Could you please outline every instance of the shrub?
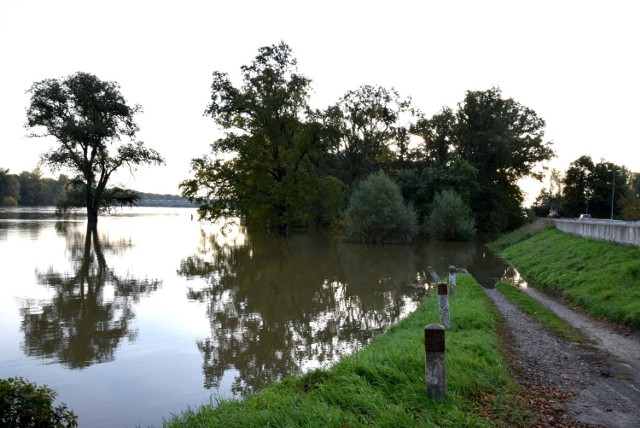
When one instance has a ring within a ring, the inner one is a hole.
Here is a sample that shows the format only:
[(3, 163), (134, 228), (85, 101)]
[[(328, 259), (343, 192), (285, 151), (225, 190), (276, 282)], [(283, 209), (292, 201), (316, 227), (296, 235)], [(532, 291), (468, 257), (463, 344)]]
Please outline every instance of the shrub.
[(16, 206), (18, 205), (17, 201), (14, 197), (10, 196), (5, 196), (2, 200), (2, 204), (1, 202), (0, 206), (9, 207)]
[(399, 186), (382, 172), (372, 174), (357, 185), (349, 201), (344, 223), (343, 234), (346, 240), (365, 243), (384, 243), (407, 242), (414, 238), (417, 233), (417, 216), (414, 209), (406, 204), (403, 200)]
[(436, 194), (433, 201), (431, 213), (426, 220), (426, 229), (428, 234), (432, 237), (439, 240), (470, 240), (474, 238), (476, 233), (475, 224), (469, 207), (462, 199), (459, 194), (452, 190), (445, 190)]
[(19, 377), (14, 378), (0, 379), (0, 427), (35, 427), (50, 428), (77, 427), (77, 417), (72, 411), (68, 410), (64, 403), (58, 406), (53, 405), (57, 393), (45, 386), (38, 386)]

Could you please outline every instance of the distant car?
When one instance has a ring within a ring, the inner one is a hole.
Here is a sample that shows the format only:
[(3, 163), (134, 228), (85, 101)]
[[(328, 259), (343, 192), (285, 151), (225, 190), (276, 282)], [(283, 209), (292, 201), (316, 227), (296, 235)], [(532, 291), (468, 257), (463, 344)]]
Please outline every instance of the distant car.
[(579, 218), (579, 221), (592, 221), (592, 218), (590, 214), (581, 214)]

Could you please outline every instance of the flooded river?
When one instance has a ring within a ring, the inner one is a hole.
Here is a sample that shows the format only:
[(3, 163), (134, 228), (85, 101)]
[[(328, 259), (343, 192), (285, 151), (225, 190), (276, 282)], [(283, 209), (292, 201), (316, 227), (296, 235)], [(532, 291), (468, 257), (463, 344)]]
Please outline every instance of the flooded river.
[(57, 220), (53, 208), (31, 209), (0, 209), (0, 378), (19, 376), (57, 390), (59, 401), (65, 402), (79, 417), (79, 426), (110, 427), (161, 425), (163, 417), (209, 402), (214, 397), (239, 397), (291, 373), (327, 366), (355, 351), (416, 308), (423, 295), (428, 265), (445, 277), (450, 264), (465, 268), (487, 287), (505, 274), (506, 266), (478, 243), (445, 243), (423, 242), (405, 246), (373, 246), (346, 244), (323, 232), (308, 232), (284, 237), (251, 232), (237, 226), (223, 232), (219, 228), (197, 222), (194, 208), (140, 208), (120, 210), (100, 218), (97, 231), (87, 232), (85, 217)]

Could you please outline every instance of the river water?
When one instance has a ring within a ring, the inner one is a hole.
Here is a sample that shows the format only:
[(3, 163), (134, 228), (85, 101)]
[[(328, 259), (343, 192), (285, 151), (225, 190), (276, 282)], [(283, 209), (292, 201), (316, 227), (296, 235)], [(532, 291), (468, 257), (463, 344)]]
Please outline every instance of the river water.
[(491, 286), (509, 270), (480, 243), (448, 243), (422, 242), (404, 246), (369, 246), (343, 243), (324, 232), (307, 232), (284, 237), (252, 232), (236, 225), (225, 230), (197, 222), (194, 208), (139, 208), (120, 210), (100, 217), (97, 232), (87, 232), (85, 217), (57, 219), (52, 208), (30, 209), (0, 208), (0, 378), (19, 376), (54, 389), (62, 401), (78, 415), (80, 427), (110, 427), (161, 426), (162, 420), (189, 407), (196, 407), (221, 397), (240, 397), (290, 373), (325, 367), (358, 349), (417, 307), (425, 292), (427, 266), (432, 266), (444, 279), (450, 265), (466, 268), (482, 285)]

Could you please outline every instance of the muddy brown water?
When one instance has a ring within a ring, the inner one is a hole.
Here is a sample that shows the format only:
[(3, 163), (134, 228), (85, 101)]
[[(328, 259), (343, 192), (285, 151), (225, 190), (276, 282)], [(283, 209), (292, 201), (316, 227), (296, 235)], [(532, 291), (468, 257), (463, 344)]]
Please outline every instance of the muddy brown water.
[(109, 427), (160, 425), (163, 417), (210, 402), (211, 397), (242, 396), (288, 374), (326, 366), (364, 346), (372, 338), (415, 309), (422, 296), (427, 266), (431, 266), (445, 278), (449, 265), (464, 267), (487, 287), (510, 271), (480, 243), (446, 243), (422, 242), (405, 246), (369, 246), (342, 243), (326, 233), (309, 232), (284, 238), (235, 227), (222, 233), (218, 228), (196, 222), (193, 208), (140, 208), (118, 211), (100, 218), (97, 233), (87, 233), (85, 218), (57, 219), (52, 208), (30, 209), (4, 209), (0, 210), (0, 254), (2, 278), (0, 292), (0, 378), (19, 376), (57, 390), (58, 398), (78, 414), (80, 426)]

